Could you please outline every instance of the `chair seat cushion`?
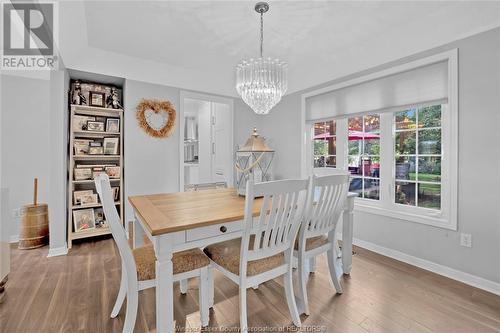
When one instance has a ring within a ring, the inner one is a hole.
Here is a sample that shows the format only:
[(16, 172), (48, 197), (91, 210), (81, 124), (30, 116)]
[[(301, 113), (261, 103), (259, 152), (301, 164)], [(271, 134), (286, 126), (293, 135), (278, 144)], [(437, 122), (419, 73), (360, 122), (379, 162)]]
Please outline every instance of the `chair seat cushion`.
[[(241, 238), (231, 240), (218, 243), (207, 246), (204, 250), (205, 254), (218, 265), (226, 269), (234, 274), (239, 275)], [(253, 276), (270, 270), (283, 264), (284, 260), (284, 256), (283, 252), (272, 256), (247, 262), (247, 276)], [(249, 244), (249, 249), (253, 249), (254, 235), (252, 235)]]
[[(174, 253), (172, 257), (173, 269), (173, 275), (183, 273), (209, 265), (210, 261), (200, 249), (196, 248), (180, 252)], [(155, 264), (156, 258), (153, 245), (152, 244), (133, 249), (133, 254), (137, 269), (138, 280), (141, 281), (155, 279)]]
[[(328, 237), (325, 235), (319, 235), (321, 236), (312, 237), (307, 239), (306, 242), (306, 252), (324, 245), (328, 243)], [(299, 245), (299, 241), (297, 237), (294, 248), (296, 250), (298, 250)]]

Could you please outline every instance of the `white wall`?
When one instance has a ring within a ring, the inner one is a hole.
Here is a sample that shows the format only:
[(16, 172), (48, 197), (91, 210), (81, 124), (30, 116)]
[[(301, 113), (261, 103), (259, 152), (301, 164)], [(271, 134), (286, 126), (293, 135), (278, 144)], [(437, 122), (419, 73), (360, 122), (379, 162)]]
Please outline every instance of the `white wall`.
[[(150, 137), (139, 126), (135, 117), (136, 107), (143, 98), (150, 99), (169, 100), (179, 110), (180, 89), (176, 88), (132, 80), (126, 80), (124, 89), (125, 93), (124, 103), (125, 107), (124, 121), (125, 125), (124, 150), (124, 160), (125, 198), (131, 195), (137, 195), (159, 193), (178, 192), (179, 186), (179, 117), (176, 118), (175, 126), (169, 137), (161, 139)], [(133, 220), (133, 212), (127, 200), (125, 208), (127, 221)]]
[[(280, 104), (271, 111), (270, 115), (264, 116), (258, 120), (263, 135), (268, 137), (272, 145), (277, 151), (275, 169), (278, 176), (282, 178), (297, 177), (300, 173), (300, 94), (337, 83), (422, 57), (454, 48), (459, 48), (459, 181), (458, 232), (452, 231), (367, 213), (355, 212), (355, 238), (455, 269), (495, 282), (500, 283), (500, 261), (498, 257), (500, 250), (500, 205), (499, 196), (500, 182), (498, 144), (498, 128), (500, 124), (500, 28), (468, 38), (385, 65), (286, 96)], [(473, 248), (459, 247), (459, 237), (461, 232), (472, 234)]]
[[(49, 99), (50, 81), (48, 80), (1, 74), (1, 110), (2, 116), (1, 139), (2, 187), (9, 188), (9, 210), (7, 215), (12, 217), (13, 210), (33, 201), (33, 178), (37, 177), (39, 181), (39, 202), (48, 203), (50, 175), (50, 136)], [(19, 234), (19, 218), (11, 218), (11, 224), (9, 230), (11, 237)]]

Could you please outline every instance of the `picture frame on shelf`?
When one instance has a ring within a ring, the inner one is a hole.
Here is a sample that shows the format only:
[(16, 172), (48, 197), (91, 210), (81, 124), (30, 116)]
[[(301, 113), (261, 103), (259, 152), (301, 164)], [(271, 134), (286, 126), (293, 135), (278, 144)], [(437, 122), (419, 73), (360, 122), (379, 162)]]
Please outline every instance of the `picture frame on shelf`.
[(103, 144), (104, 150), (104, 155), (117, 155), (118, 153), (119, 138), (118, 137), (114, 137), (112, 138), (104, 138)]
[(119, 179), (121, 175), (121, 167), (119, 166), (114, 166), (112, 167), (106, 167), (105, 170), (106, 173), (110, 179)]
[(114, 200), (115, 201), (119, 201), (120, 195), (120, 187), (112, 187), (112, 192)]
[(89, 147), (89, 155), (103, 155), (104, 150), (103, 147), (99, 146), (100, 147)]
[(87, 122), (90, 121), (94, 121), (97, 119), (96, 118), (92, 116), (74, 115), (73, 118), (72, 123), (72, 127), (73, 131), (80, 131), (87, 130)]
[(82, 195), (80, 198), (80, 204), (82, 205), (97, 204), (98, 202), (98, 198), (97, 194), (88, 194), (86, 195)]
[(105, 107), (105, 98), (106, 100), (105, 94), (104, 92), (90, 91), (89, 92), (89, 104), (90, 106), (99, 107)]
[(88, 155), (89, 153), (89, 147), (93, 141), (94, 140), (80, 139), (74, 139), (73, 143), (74, 147), (74, 154), (75, 156)]
[(102, 208), (95, 208), (94, 211), (95, 220), (95, 224), (96, 228), (102, 228), (107, 227), (104, 212)]
[(81, 198), (84, 196), (92, 195), (93, 194), (93, 190), (81, 190), (79, 191), (74, 191), (73, 193), (73, 197), (74, 205), (81, 205)]
[(106, 121), (106, 132), (113, 133), (119, 133), (120, 131), (120, 120), (117, 118), (108, 118)]
[(74, 171), (74, 180), (88, 180), (92, 179), (92, 169), (90, 168), (75, 168)]
[(85, 209), (77, 210), (73, 211), (73, 220), (75, 231), (75, 232), (79, 232), (92, 229), (95, 229), (95, 222), (94, 209), (90, 208), (91, 209)]
[(105, 132), (105, 126), (104, 122), (92, 121), (87, 121), (87, 131)]

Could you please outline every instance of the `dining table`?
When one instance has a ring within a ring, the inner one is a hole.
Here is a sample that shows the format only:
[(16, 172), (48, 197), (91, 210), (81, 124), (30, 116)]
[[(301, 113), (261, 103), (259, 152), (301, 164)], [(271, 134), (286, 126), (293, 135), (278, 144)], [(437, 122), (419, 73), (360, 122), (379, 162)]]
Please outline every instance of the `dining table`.
[[(156, 257), (156, 325), (158, 333), (168, 333), (174, 331), (173, 300), (173, 268), (172, 259), (173, 253), (194, 248), (202, 248), (211, 244), (241, 237), (243, 232), (245, 198), (238, 195), (234, 188), (222, 188), (209, 190), (132, 196), (128, 198), (134, 212), (134, 226), (133, 247), (142, 246), (146, 235), (153, 244)], [(350, 274), (352, 265), (353, 214), (355, 193), (348, 193), (346, 203), (343, 211), (342, 236), (342, 248), (337, 247), (337, 259), (339, 276), (343, 274)], [(254, 204), (254, 212), (257, 216), (260, 211), (260, 199), (256, 198)], [(214, 304), (212, 299), (209, 304)]]

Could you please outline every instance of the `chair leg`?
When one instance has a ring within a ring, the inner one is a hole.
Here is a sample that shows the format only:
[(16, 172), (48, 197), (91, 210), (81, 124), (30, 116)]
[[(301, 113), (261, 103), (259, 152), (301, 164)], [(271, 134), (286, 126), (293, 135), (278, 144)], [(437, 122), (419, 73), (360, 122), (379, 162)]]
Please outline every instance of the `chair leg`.
[(133, 286), (128, 286), (127, 295), (127, 306), (124, 326), (123, 329), (123, 333), (132, 333), (134, 330), (137, 315), (138, 301), (138, 294), (137, 285)]
[(207, 278), (208, 284), (207, 288), (208, 296), (208, 306), (209, 308), (213, 308), (214, 304), (214, 275), (213, 268), (210, 264), (207, 268)]
[(298, 272), (299, 280), (299, 297), (301, 302), (300, 307), (301, 305), (301, 312), (306, 314), (306, 316), (310, 314), (308, 305), (307, 284), (309, 271), (308, 273), (308, 267), (306, 266), (308, 262), (303, 254), (299, 256)]
[(204, 327), (208, 326), (209, 322), (209, 282), (209, 278), (208, 273), (209, 267), (204, 267), (200, 269), (199, 298), (199, 302), (201, 322), (201, 326)]
[(332, 245), (332, 247), (328, 250), (327, 254), (328, 258), (328, 263), (331, 279), (338, 295), (343, 293), (343, 289), (338, 278), (337, 277), (337, 272), (335, 263), (336, 261), (336, 257), (334, 249), (334, 245)]
[(239, 301), (240, 321), (240, 332), (248, 332), (247, 319), (247, 311), (246, 292), (246, 287), (244, 284), (240, 284), (239, 289)]
[(122, 265), (122, 269), (120, 285), (119, 293), (118, 293), (116, 301), (111, 314), (111, 318), (116, 318), (116, 317), (119, 313), (124, 301), (125, 297), (127, 293), (127, 285), (125, 267), (126, 266)]
[(179, 281), (181, 295), (182, 294), (184, 295), (187, 294), (188, 286), (188, 279), (183, 279)]
[(293, 322), (296, 327), (301, 327), (301, 322), (296, 303), (293, 289), (292, 272), (292, 263), (291, 261), (293, 257), (292, 253), (287, 253), (285, 260), (288, 266), (287, 271), (284, 276), (284, 284), (286, 297), (289, 310)]

